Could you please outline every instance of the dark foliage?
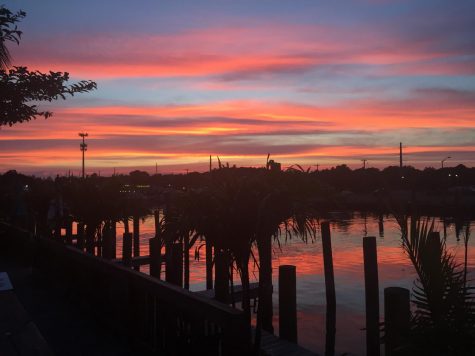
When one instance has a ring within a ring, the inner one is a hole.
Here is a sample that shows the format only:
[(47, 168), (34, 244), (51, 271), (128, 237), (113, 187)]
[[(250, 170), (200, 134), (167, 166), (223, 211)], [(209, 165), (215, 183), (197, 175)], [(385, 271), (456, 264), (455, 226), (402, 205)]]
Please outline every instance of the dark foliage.
[(39, 116), (46, 118), (52, 116), (52, 112), (40, 110), (37, 104), (31, 104), (31, 102), (46, 101), (50, 102), (59, 98), (66, 99), (67, 94), (72, 96), (76, 93), (88, 92), (97, 88), (96, 83), (91, 81), (83, 81), (70, 85), (66, 85), (69, 79), (69, 74), (60, 72), (50, 72), (47, 74), (36, 71), (30, 71), (25, 67), (15, 67), (9, 70), (0, 70), (0, 125), (7, 125), (12, 126), (13, 124), (31, 120)]
[(15, 24), (27, 15), (24, 11), (18, 11), (17, 13), (13, 13), (8, 9), (0, 5), (0, 69), (6, 69), (10, 65), (11, 57), (8, 49), (6, 45), (6, 41), (10, 41), (19, 44), (22, 33)]
[(0, 126), (7, 125), (11, 126), (14, 124), (32, 120), (38, 117), (42, 117), (47, 118), (52, 116), (52, 112), (45, 110), (40, 110), (37, 104), (39, 102), (46, 101), (50, 102), (59, 99), (65, 99), (68, 95), (72, 96), (76, 93), (88, 92), (97, 88), (97, 84), (92, 81), (82, 81), (73, 84), (67, 85), (69, 78), (69, 73), (65, 72), (56, 72), (42, 73), (38, 71), (31, 71), (24, 67), (14, 67), (9, 69), (11, 58), (6, 43), (8, 41), (19, 44), (22, 32), (17, 29), (16, 22), (20, 21), (27, 14), (22, 11), (14, 13), (2, 6), (0, 8)]
[[(471, 355), (475, 353), (475, 297), (473, 289), (467, 282), (467, 267), (456, 262), (453, 254), (446, 250), (445, 240), (440, 240), (438, 233), (433, 234), (434, 222), (424, 221), (413, 217), (408, 228), (408, 216), (397, 216), (398, 223), (401, 227), (403, 247), (411, 261), (418, 275), (413, 288), (413, 302), (415, 309), (411, 322), (411, 332), (407, 344), (401, 348), (401, 354), (420, 355)], [(468, 230), (466, 238), (468, 241)]]

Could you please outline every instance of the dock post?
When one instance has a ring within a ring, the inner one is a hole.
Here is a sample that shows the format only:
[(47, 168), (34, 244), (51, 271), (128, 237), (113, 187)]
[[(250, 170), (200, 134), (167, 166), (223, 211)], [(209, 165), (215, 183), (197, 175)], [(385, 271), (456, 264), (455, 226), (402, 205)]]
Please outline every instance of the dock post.
[(292, 265), (281, 265), (279, 268), (279, 337), (292, 342), (297, 343), (297, 322), (296, 299), (296, 266)]
[(325, 355), (334, 355), (335, 351), (336, 318), (336, 297), (334, 275), (332, 252), (330, 227), (329, 222), (323, 222), (321, 225), (324, 267), (326, 294), (326, 300), (327, 304), (326, 309), (326, 334)]
[(258, 249), (260, 266), (259, 273), (259, 305), (260, 321), (262, 321), (262, 329), (273, 334), (274, 330), (272, 322), (273, 320), (273, 302), (272, 297), (273, 293), (272, 276), (272, 236), (265, 236), (258, 240)]
[(161, 242), (159, 237), (154, 237), (149, 240), (150, 260), (150, 275), (156, 278), (160, 279), (161, 265)]
[(382, 214), (379, 215), (378, 223), (379, 235), (380, 237), (384, 237), (384, 218)]
[(80, 222), (77, 225), (77, 234), (76, 247), (81, 250), (83, 250), (84, 246), (84, 234), (85, 228), (84, 223)]
[(134, 257), (138, 257), (140, 254), (140, 219), (138, 216), (134, 216), (133, 219), (133, 253)]
[(183, 243), (179, 242), (175, 242), (177, 243), (172, 243), (168, 245), (170, 249), (167, 262), (166, 269), (166, 281), (173, 284), (177, 285), (181, 287), (183, 286)]
[(213, 248), (211, 242), (206, 238), (205, 244), (206, 252), (206, 289), (209, 290), (213, 289)]
[(110, 231), (110, 236), (111, 242), (110, 240), (111, 248), (111, 257), (112, 259), (116, 259), (116, 250), (117, 238), (116, 221), (112, 220), (111, 222)]
[(110, 236), (111, 228), (110, 221), (106, 220), (102, 229), (102, 257), (107, 258), (105, 259), (110, 259)]
[(94, 255), (95, 249), (95, 243), (94, 239), (95, 235), (95, 227), (90, 224), (87, 224), (86, 227), (86, 252), (90, 253), (90, 254)]
[(215, 267), (215, 299), (226, 304), (229, 299), (229, 261), (227, 252), (214, 247)]
[(190, 276), (190, 258), (189, 254), (190, 246), (190, 237), (186, 233), (183, 237), (184, 247), (183, 252), (184, 264), (183, 262), (184, 276), (184, 288), (189, 290)]
[(154, 212), (154, 216), (155, 232), (155, 236), (157, 237), (161, 235), (161, 231), (160, 216), (160, 210), (158, 209), (157, 208)]
[(115, 259), (116, 255), (116, 235), (115, 222), (111, 221), (106, 221), (103, 231), (102, 242), (103, 240), (103, 257), (107, 259)]
[(369, 356), (380, 356), (380, 350), (379, 319), (379, 295), (378, 272), (377, 258), (376, 237), (372, 236), (363, 237), (364, 272), (365, 278), (366, 325), (366, 339), (367, 349), (366, 354)]
[(132, 234), (128, 232), (124, 232), (123, 235), (123, 241), (122, 260), (124, 265), (127, 266), (131, 266), (132, 258)]
[(61, 240), (62, 236), (61, 235), (61, 231), (62, 223), (61, 218), (57, 217), (56, 217), (54, 225), (54, 238), (58, 240)]
[(99, 229), (97, 232), (96, 249), (96, 255), (97, 257), (101, 257), (103, 256), (104, 242), (104, 234), (103, 229)]
[(384, 318), (385, 338), (385, 356), (392, 356), (393, 351), (405, 343), (410, 327), (410, 293), (408, 289), (397, 287), (389, 287), (384, 289), (384, 310), (385, 314)]
[[(440, 263), (441, 250), (442, 246), (441, 244), (440, 233), (438, 232), (431, 232), (428, 237), (427, 246), (427, 256), (430, 260), (430, 265), (434, 268), (439, 268), (441, 261)], [(438, 273), (438, 271), (433, 271), (433, 273)]]
[(68, 217), (66, 220), (66, 232), (65, 241), (67, 245), (72, 245), (72, 237), (73, 221), (71, 217)]

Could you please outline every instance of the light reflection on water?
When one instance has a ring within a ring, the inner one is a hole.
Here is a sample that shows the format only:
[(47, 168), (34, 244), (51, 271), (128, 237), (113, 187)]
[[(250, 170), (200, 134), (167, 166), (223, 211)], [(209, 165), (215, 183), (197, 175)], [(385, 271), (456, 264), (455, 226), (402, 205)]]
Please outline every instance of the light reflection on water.
[[(336, 354), (348, 353), (354, 355), (365, 355), (364, 308), (364, 285), (362, 239), (364, 235), (377, 236), (381, 318), (383, 318), (383, 291), (385, 287), (396, 286), (412, 289), (415, 273), (409, 260), (401, 248), (400, 230), (393, 217), (384, 217), (384, 236), (380, 236), (379, 217), (354, 214), (330, 219), (337, 304), (336, 327)], [(297, 238), (281, 241), (280, 247), (276, 242), (273, 245), (274, 323), (275, 331), (278, 335), (278, 265), (289, 264), (297, 265), (297, 288), (298, 332), (299, 344), (323, 355), (325, 347), (325, 289), (323, 271), (323, 260), (320, 234), (315, 241), (310, 241), (306, 244)], [(190, 290), (196, 291), (205, 289), (205, 247), (200, 250), (200, 260), (194, 260), (194, 247), (190, 252)], [(140, 255), (149, 255), (148, 240), (155, 235), (153, 216), (141, 221), (140, 230)], [(457, 242), (454, 224), (446, 226), (448, 248), (455, 253), (459, 260), (463, 258), (464, 249), (463, 236)], [(468, 264), (471, 271), (475, 270), (475, 244), (472, 238), (469, 242), (469, 251)], [(117, 258), (121, 258), (123, 225), (117, 224)], [(255, 281), (258, 274), (257, 268), (251, 263), (250, 268), (251, 279)], [(443, 235), (443, 222), (437, 219), (436, 228)], [(149, 265), (141, 266), (141, 272), (149, 273)], [(475, 225), (472, 221), (470, 230), (474, 230)]]

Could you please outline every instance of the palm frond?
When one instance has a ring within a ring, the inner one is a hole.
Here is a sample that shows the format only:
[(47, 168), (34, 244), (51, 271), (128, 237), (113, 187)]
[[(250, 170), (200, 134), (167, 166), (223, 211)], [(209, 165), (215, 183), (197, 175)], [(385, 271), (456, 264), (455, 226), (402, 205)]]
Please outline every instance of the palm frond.
[(418, 276), (413, 286), (413, 303), (415, 307), (412, 319), (412, 339), (413, 345), (427, 349), (435, 348), (445, 354), (467, 354), (475, 350), (475, 309), (473, 289), (467, 285), (466, 277), (467, 271), (465, 266), (457, 262), (454, 255), (447, 250), (445, 239), (441, 240), (439, 233), (434, 231), (435, 221), (429, 218), (423, 219), (412, 216), (408, 232), (408, 216), (395, 216), (401, 228), (402, 246), (412, 263)]

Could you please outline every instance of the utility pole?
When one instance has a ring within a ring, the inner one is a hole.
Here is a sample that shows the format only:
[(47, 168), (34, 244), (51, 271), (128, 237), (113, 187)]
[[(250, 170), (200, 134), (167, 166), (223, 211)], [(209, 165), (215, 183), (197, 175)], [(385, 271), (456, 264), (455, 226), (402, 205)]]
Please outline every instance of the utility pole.
[(79, 133), (79, 136), (82, 137), (82, 142), (80, 145), (80, 149), (82, 152), (82, 177), (84, 180), (85, 176), (85, 151), (87, 151), (87, 145), (85, 142), (85, 137), (89, 136), (88, 135), (88, 133), (81, 133), (83, 132)]
[(210, 154), (209, 159), (209, 171), (211, 174), (212, 168), (212, 157)]
[(402, 146), (402, 142), (400, 142), (400, 166), (401, 170), (403, 166), (403, 159)]
[(369, 160), (365, 159), (360, 160), (363, 162), (363, 169), (366, 169), (366, 162)]
[(158, 173), (158, 164), (156, 161), (155, 170), (155, 175), (159, 174)]

